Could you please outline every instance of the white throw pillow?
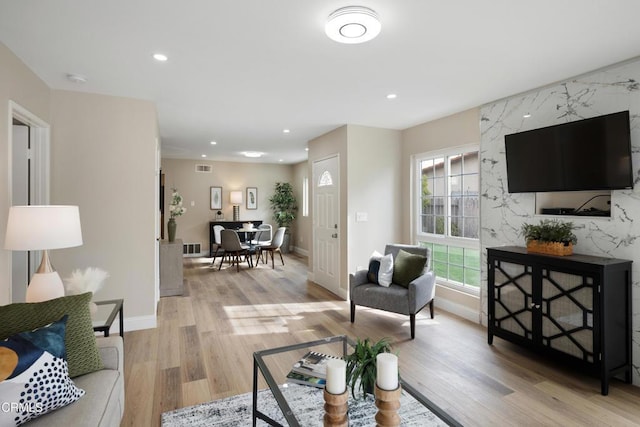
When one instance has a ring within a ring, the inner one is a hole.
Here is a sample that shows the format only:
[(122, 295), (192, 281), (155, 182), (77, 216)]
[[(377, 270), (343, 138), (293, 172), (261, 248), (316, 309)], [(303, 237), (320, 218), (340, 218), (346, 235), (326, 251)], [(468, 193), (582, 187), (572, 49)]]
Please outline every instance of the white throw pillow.
[(389, 287), (392, 282), (394, 267), (392, 254), (388, 254), (380, 257), (380, 268), (378, 274), (378, 284), (385, 287)]

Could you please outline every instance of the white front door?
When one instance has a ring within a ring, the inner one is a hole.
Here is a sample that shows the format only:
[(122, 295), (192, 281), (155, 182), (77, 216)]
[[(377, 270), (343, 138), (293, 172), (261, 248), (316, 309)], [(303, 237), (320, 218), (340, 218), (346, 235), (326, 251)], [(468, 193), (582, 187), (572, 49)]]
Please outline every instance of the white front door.
[(337, 155), (323, 160), (317, 161), (313, 163), (313, 240), (313, 273), (314, 281), (334, 293), (339, 294), (340, 283), (339, 276), (340, 267), (339, 260), (339, 238), (340, 234), (339, 213), (339, 159)]

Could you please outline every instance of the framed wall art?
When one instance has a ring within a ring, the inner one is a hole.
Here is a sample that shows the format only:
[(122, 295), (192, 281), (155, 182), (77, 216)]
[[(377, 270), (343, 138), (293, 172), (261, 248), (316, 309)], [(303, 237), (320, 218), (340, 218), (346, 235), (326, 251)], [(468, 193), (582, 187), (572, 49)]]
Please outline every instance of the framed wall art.
[(222, 187), (211, 186), (210, 189), (210, 209), (213, 210), (217, 210), (222, 209)]
[(258, 203), (257, 198), (257, 187), (247, 187), (246, 190), (246, 209), (249, 210), (256, 210), (257, 208)]

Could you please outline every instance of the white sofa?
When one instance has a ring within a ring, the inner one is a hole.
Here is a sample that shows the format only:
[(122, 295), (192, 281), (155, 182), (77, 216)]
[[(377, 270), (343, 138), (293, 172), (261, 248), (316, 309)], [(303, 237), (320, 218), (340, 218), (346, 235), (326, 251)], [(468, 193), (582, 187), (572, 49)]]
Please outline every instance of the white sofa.
[(124, 411), (125, 393), (124, 389), (123, 342), (121, 336), (112, 336), (108, 337), (98, 337), (96, 341), (104, 365), (104, 369), (73, 378), (76, 385), (86, 391), (85, 395), (75, 402), (24, 424), (30, 427), (36, 427), (44, 426), (48, 427), (95, 426), (105, 427), (110, 426), (120, 426)]

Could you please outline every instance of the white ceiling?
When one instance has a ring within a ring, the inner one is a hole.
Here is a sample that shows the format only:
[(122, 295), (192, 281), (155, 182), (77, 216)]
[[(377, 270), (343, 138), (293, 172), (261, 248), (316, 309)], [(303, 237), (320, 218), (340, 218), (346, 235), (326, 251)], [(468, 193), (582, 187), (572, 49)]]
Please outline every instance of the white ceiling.
[[(293, 163), (306, 159), (306, 142), (345, 123), (396, 129), (402, 129), (640, 55), (640, 1), (634, 0), (399, 0), (395, 1), (371, 0), (143, 0), (0, 0), (0, 40), (52, 88), (153, 100), (157, 107), (164, 157), (184, 158), (243, 161), (238, 152), (248, 150), (266, 152), (260, 162)], [(382, 31), (375, 40), (360, 45), (340, 45), (324, 35), (325, 18), (335, 9), (349, 5), (362, 5), (374, 9), (382, 20)], [(89, 81), (81, 85), (67, 81), (67, 72), (85, 75)], [(151, 58), (154, 52), (164, 52), (170, 59), (162, 64)], [(387, 93), (397, 93), (397, 100), (386, 100)]]

